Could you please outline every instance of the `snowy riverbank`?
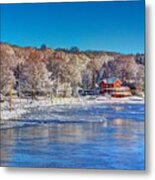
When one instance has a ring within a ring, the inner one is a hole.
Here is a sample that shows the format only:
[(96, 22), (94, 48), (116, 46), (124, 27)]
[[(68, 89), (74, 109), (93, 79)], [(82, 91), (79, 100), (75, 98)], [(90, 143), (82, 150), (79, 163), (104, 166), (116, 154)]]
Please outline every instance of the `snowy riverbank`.
[[(139, 97), (135, 96), (124, 98), (109, 98), (101, 96), (96, 97), (88, 96), (87, 97), (71, 98), (56, 98), (51, 101), (48, 99), (40, 99), (32, 101), (33, 100), (27, 99), (22, 99), (14, 98), (12, 104), (12, 111), (10, 112), (9, 106), (9, 102), (7, 101), (1, 103), (1, 119), (2, 121), (10, 119), (24, 119), (24, 116), (28, 114), (30, 114), (30, 116), (33, 112), (33, 110), (40, 110), (44, 109), (49, 108), (53, 109), (60, 105), (61, 106), (66, 105), (70, 106), (74, 105), (86, 107), (89, 105), (98, 104), (119, 104), (123, 103), (134, 104), (144, 104), (144, 98)], [(40, 113), (39, 115), (43, 118), (49, 119), (47, 117), (49, 114), (44, 115)], [(34, 114), (36, 115), (32, 117), (36, 119), (38, 118), (36, 117), (37, 118), (34, 117), (38, 114)]]

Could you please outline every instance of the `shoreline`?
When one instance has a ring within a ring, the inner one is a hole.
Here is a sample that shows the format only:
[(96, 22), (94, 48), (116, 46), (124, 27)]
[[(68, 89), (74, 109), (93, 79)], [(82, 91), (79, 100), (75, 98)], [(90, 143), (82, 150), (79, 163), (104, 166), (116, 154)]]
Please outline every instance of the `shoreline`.
[(58, 106), (69, 105), (69, 106), (74, 105), (78, 105), (82, 106), (96, 104), (105, 104), (109, 105), (118, 104), (144, 104), (144, 98), (143, 98), (136, 96), (127, 97), (121, 98), (108, 97), (100, 96), (97, 97), (93, 96), (85, 96), (87, 97), (82, 97), (72, 98), (74, 97), (66, 98), (53, 98), (52, 101), (46, 98), (47, 99), (40, 99), (32, 101), (31, 99), (24, 99), (14, 98), (13, 101), (13, 108), (11, 112), (9, 110), (9, 102), (7, 101), (1, 103), (1, 123), (6, 121), (8, 120), (17, 119), (17, 120), (23, 116), (24, 116), (30, 113), (31, 114), (33, 110), (37, 109), (38, 108), (53, 108)]

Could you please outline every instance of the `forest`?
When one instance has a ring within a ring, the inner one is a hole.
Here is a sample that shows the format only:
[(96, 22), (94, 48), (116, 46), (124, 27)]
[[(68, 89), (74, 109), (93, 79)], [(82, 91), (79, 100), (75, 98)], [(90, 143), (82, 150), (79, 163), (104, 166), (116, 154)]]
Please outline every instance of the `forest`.
[(40, 48), (30, 47), (21, 47), (4, 43), (0, 43), (0, 69), (1, 67), (0, 76), (0, 92), (3, 96), (7, 96), (12, 89), (19, 97), (24, 97), (31, 94), (34, 99), (38, 96), (46, 96), (50, 94), (52, 97), (60, 96), (64, 97), (69, 96), (75, 96), (75, 97), (79, 95), (79, 90), (93, 90), (97, 88), (100, 81), (104, 78), (112, 77), (116, 77), (120, 79), (123, 83), (133, 89), (144, 92), (144, 80), (145, 58), (144, 54), (123, 54), (115, 52), (97, 51), (93, 51), (89, 50), (85, 51), (81, 51), (76, 47), (72, 47), (69, 49), (58, 48), (56, 49), (52, 49), (43, 44)]

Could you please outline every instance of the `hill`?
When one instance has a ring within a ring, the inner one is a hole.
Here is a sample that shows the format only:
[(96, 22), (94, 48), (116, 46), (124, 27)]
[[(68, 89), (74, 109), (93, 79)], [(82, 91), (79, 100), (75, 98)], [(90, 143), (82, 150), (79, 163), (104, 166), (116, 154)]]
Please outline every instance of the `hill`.
[(14, 90), (23, 92), (29, 92), (45, 94), (52, 91), (52, 95), (56, 96), (56, 95), (60, 94), (64, 96), (77, 94), (77, 87), (84, 89), (93, 89), (97, 87), (97, 83), (103, 78), (113, 76), (120, 78), (124, 83), (133, 83), (137, 86), (144, 86), (144, 67), (145, 61), (144, 54), (126, 55), (115, 52), (95, 51), (80, 51), (78, 48), (74, 47), (69, 50), (59, 48), (54, 50), (46, 47), (45, 45), (40, 48), (28, 47), (21, 47), (9, 44), (4, 43), (0, 43), (1, 59), (0, 58), (1, 68), (0, 88), (3, 95), (7, 94), (11, 87), (12, 83)]

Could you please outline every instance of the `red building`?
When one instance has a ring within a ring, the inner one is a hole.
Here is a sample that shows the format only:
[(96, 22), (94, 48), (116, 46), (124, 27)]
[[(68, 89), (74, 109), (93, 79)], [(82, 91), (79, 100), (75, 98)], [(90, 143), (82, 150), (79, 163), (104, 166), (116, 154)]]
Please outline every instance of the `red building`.
[(100, 88), (100, 92), (103, 96), (104, 95), (108, 94), (114, 97), (124, 97), (129, 96), (131, 95), (130, 88), (128, 87), (124, 87), (120, 86), (122, 85), (122, 83), (118, 78), (112, 77), (111, 78), (107, 78), (102, 80), (102, 82), (101, 80), (99, 84)]

